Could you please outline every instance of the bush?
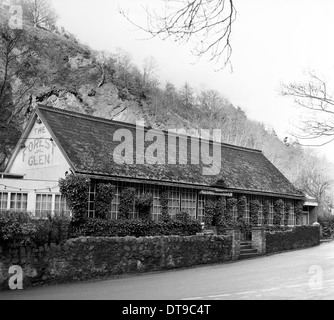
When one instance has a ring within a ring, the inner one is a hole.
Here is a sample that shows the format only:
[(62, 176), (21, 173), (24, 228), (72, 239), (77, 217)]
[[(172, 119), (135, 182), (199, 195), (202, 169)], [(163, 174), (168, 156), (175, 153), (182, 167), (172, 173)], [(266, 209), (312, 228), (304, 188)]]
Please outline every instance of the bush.
[(40, 246), (47, 244), (54, 243), (58, 244), (67, 240), (70, 234), (70, 218), (59, 215), (52, 217), (50, 215), (48, 219), (34, 219), (31, 214), (24, 212), (6, 211), (4, 212), (0, 212), (0, 243), (5, 245), (14, 244), (12, 245), (20, 244), (24, 245), (33, 244)]
[(320, 224), (322, 228), (322, 237), (327, 238), (332, 238), (334, 234), (334, 216), (332, 215), (324, 215), (318, 217), (318, 221)]
[(16, 244), (27, 244), (31, 243), (33, 238), (37, 231), (35, 226), (32, 222), (32, 217), (29, 213), (25, 212), (5, 211), (0, 213), (0, 243), (5, 244), (9, 243)]
[(66, 199), (70, 208), (73, 213), (73, 223), (82, 223), (86, 219), (87, 215), (88, 191), (89, 191), (90, 181), (89, 179), (82, 175), (77, 175), (71, 174), (67, 175), (65, 179), (59, 179), (59, 186), (61, 194), (66, 197)]
[(133, 209), (135, 198), (136, 189), (134, 188), (126, 188), (121, 191), (120, 197), (119, 214), (119, 219), (130, 219), (131, 211), (132, 213)]
[(127, 236), (140, 237), (154, 236), (171, 235), (180, 235), (185, 236), (194, 235), (197, 233), (201, 232), (201, 224), (197, 221), (189, 220), (191, 221), (186, 222), (178, 220), (162, 220), (157, 222), (148, 220), (112, 220), (92, 219), (88, 219), (85, 223), (80, 226), (75, 228), (72, 234), (72, 237), (88, 236), (93, 237), (123, 237)]
[(151, 210), (153, 203), (153, 195), (150, 193), (145, 193), (138, 196), (135, 199), (135, 205), (138, 210), (139, 214), (139, 216), (141, 219), (148, 220), (150, 219)]
[(95, 199), (95, 214), (97, 218), (106, 219), (108, 214), (110, 211), (111, 203), (115, 195), (116, 191), (116, 187), (113, 185), (109, 183), (99, 183), (97, 186), (96, 194)]
[(282, 221), (282, 217), (284, 213), (284, 201), (281, 199), (279, 199), (274, 202), (274, 209), (273, 224), (276, 226), (280, 226)]
[(280, 252), (288, 250), (292, 250), (296, 249), (312, 247), (320, 244), (320, 234), (319, 227), (315, 226), (298, 226), (293, 228), (289, 231), (266, 232), (266, 252), (269, 253)]

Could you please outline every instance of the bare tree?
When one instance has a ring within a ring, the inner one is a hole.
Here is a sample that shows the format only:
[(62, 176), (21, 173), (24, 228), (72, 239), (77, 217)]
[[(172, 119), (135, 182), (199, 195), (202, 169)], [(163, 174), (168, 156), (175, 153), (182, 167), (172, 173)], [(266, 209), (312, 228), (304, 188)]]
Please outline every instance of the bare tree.
[(199, 59), (205, 55), (210, 55), (210, 61), (213, 61), (221, 68), (225, 67), (230, 61), (232, 50), (231, 41), (232, 25), (236, 18), (236, 11), (233, 0), (165, 0), (165, 8), (163, 13), (159, 13), (146, 9), (148, 19), (146, 27), (140, 26), (134, 22), (124, 10), (119, 11), (125, 17), (133, 24), (148, 33), (153, 37), (159, 36), (163, 39), (171, 39), (177, 42), (184, 43), (192, 41), (193, 46), (192, 53)]
[(334, 141), (334, 102), (333, 93), (330, 92), (325, 81), (312, 72), (309, 72), (309, 81), (304, 83), (294, 83), (286, 85), (282, 85), (281, 92), (282, 95), (293, 99), (296, 105), (300, 107), (304, 112), (299, 123), (296, 124), (296, 132), (293, 133), (293, 136), (300, 140), (309, 141), (322, 141), (319, 143), (311, 143), (310, 146), (321, 146)]
[(308, 153), (304, 153), (303, 166), (298, 178), (295, 182), (296, 186), (308, 194), (316, 199), (319, 205), (319, 214), (324, 213), (329, 206), (332, 199), (332, 188), (334, 184), (334, 178), (333, 173), (329, 171), (330, 165), (326, 160), (318, 157), (314, 155), (312, 151)]
[(25, 20), (32, 24), (35, 28), (40, 27), (48, 29), (55, 26), (58, 16), (53, 8), (50, 0), (12, 0), (13, 3), (21, 5), (23, 9), (23, 16)]

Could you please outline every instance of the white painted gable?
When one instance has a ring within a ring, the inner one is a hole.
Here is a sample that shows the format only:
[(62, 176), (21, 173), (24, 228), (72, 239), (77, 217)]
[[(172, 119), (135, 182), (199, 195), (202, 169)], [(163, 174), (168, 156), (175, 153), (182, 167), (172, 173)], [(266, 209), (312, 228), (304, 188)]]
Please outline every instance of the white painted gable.
[(21, 146), (11, 166), (8, 171), (10, 173), (24, 175), (24, 179), (33, 180), (57, 180), (65, 176), (65, 172), (69, 170), (70, 166), (60, 150), (52, 138), (45, 125), (36, 121), (27, 137), (22, 140)]

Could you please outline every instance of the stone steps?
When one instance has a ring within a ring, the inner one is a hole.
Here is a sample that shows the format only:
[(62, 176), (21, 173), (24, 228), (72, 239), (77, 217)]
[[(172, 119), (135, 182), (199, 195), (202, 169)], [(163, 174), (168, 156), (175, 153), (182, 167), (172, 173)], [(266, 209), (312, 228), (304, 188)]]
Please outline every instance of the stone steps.
[(261, 254), (259, 254), (257, 250), (252, 247), (252, 243), (250, 242), (241, 242), (240, 255), (239, 259), (242, 260), (253, 258), (259, 256), (261, 256)]

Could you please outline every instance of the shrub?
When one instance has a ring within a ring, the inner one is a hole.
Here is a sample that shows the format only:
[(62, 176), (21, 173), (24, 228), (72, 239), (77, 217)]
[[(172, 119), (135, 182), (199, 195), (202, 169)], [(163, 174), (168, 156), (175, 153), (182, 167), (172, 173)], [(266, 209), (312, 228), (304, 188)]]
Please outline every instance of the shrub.
[(169, 217), (168, 209), (169, 207), (169, 201), (170, 193), (167, 191), (163, 191), (161, 194), (160, 199), (161, 207), (161, 211), (163, 220), (167, 217)]
[(292, 206), (291, 202), (287, 201), (284, 206), (284, 225), (287, 226), (288, 226), (290, 211), (290, 210)]
[(270, 202), (269, 200), (265, 200), (263, 204), (263, 224), (265, 225), (269, 225), (270, 208)]
[(205, 204), (204, 213), (204, 221), (205, 227), (206, 229), (210, 229), (212, 228), (213, 220), (215, 213), (216, 205), (214, 200), (208, 199)]
[(295, 204), (294, 211), (296, 220), (296, 224), (299, 225), (301, 221), (303, 210), (303, 206), (304, 202), (303, 201), (299, 201)]
[(267, 253), (281, 252), (283, 251), (309, 247), (319, 245), (320, 241), (320, 234), (318, 226), (298, 226), (286, 231), (270, 232), (266, 232), (266, 249)]
[(259, 212), (261, 205), (259, 201), (257, 200), (252, 200), (250, 203), (250, 213), (251, 225), (253, 226), (257, 226), (259, 222), (258, 223), (259, 216)]
[(124, 188), (121, 192), (120, 196), (119, 215), (119, 219), (129, 219), (131, 214), (132, 213), (135, 199), (135, 195), (136, 189), (132, 188)]
[(225, 216), (226, 214), (226, 219), (228, 222), (228, 223), (232, 225), (234, 219), (233, 214), (233, 210), (237, 204), (237, 199), (233, 198), (228, 198), (226, 202), (226, 209)]
[(283, 210), (284, 212), (284, 201), (281, 199), (279, 199), (274, 202), (274, 212), (273, 223), (275, 226), (279, 226), (281, 225)]
[(87, 218), (88, 196), (90, 181), (89, 179), (82, 175), (77, 175), (71, 174), (67, 175), (65, 179), (59, 179), (59, 185), (61, 194), (66, 197), (67, 202), (73, 214), (73, 218), (72, 219), (74, 224), (79, 224), (83, 222)]
[(328, 215), (323, 215), (318, 217), (318, 221), (320, 224), (322, 228), (322, 237), (327, 238), (329, 238), (333, 237), (334, 231), (334, 216), (332, 215), (326, 214)]
[(106, 219), (110, 211), (111, 203), (115, 195), (115, 193), (116, 187), (113, 185), (109, 183), (99, 183), (97, 186), (96, 194), (95, 199), (95, 214), (97, 218)]
[(5, 211), (0, 213), (0, 242), (5, 244), (9, 243), (16, 244), (27, 244), (32, 243), (33, 238), (37, 231), (35, 226), (32, 222), (32, 218), (30, 214), (26, 212)]
[(0, 212), (0, 243), (5, 244), (14, 244), (12, 245), (20, 244), (24, 245), (33, 244), (40, 246), (47, 244), (54, 243), (58, 244), (67, 240), (70, 235), (70, 225), (71, 221), (70, 218), (60, 215), (52, 217), (49, 214), (48, 219), (34, 219), (30, 214), (25, 212), (6, 211), (4, 212)]
[(199, 222), (191, 220), (186, 223), (179, 220), (160, 221), (156, 222), (148, 220), (137, 220), (133, 219), (127, 220), (113, 220), (89, 219), (82, 225), (75, 228), (72, 237), (86, 236), (97, 237), (123, 237), (127, 236), (140, 237), (150, 236), (173, 235), (181, 235), (186, 236), (195, 234), (201, 232), (201, 226)]
[(192, 220), (190, 216), (187, 212), (180, 212), (176, 214), (176, 221), (180, 221), (186, 224), (187, 223), (191, 222)]
[(138, 196), (135, 199), (135, 205), (138, 210), (140, 219), (148, 220), (150, 219), (152, 204), (153, 206), (153, 195), (150, 193), (145, 193)]
[(246, 196), (242, 196), (238, 198), (237, 203), (238, 216), (237, 219), (238, 225), (242, 226), (245, 225), (246, 222), (245, 221), (246, 214), (247, 200)]

